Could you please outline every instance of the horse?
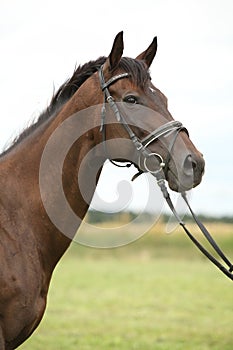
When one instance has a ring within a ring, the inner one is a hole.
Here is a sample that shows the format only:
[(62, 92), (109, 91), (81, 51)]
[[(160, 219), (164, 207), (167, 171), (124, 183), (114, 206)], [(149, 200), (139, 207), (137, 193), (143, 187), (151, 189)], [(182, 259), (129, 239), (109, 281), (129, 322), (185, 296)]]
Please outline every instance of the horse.
[[(149, 69), (157, 51), (157, 38), (155, 37), (149, 47), (135, 58), (122, 57), (124, 44), (122, 31), (115, 37), (109, 56), (99, 58), (76, 68), (73, 75), (54, 94), (48, 107), (33, 124), (26, 128), (0, 156), (0, 257), (1, 261), (0, 282), (0, 350), (10, 350), (16, 348), (32, 335), (42, 319), (46, 306), (46, 301), (53, 270), (70, 245), (75, 234), (87, 211), (105, 161), (109, 159), (122, 162), (128, 161), (136, 166), (140, 173), (149, 171), (153, 174), (163, 174), (171, 189), (179, 192), (185, 182), (185, 189), (191, 189), (201, 182), (204, 169), (203, 155), (199, 152), (191, 141), (187, 131), (180, 122), (174, 121), (167, 107), (167, 99), (163, 93), (152, 84)], [(142, 107), (143, 113), (135, 113), (135, 108)], [(72, 222), (74, 215), (79, 219)]]

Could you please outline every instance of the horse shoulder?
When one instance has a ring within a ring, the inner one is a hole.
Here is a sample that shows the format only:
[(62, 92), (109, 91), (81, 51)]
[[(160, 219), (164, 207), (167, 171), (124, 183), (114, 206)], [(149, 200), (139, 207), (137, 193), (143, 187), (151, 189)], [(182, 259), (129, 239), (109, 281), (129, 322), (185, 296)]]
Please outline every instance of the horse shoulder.
[(41, 266), (40, 256), (37, 250), (37, 245), (33, 235), (26, 233), (24, 239), (18, 236), (17, 230), (14, 232), (13, 226), (11, 232), (6, 229), (1, 222), (0, 227), (0, 261), (1, 265), (0, 274), (0, 328), (2, 327), (6, 342), (10, 344), (18, 345), (28, 337), (36, 327), (42, 318), (46, 305), (46, 300), (48, 288), (48, 283), (46, 283), (46, 277)]

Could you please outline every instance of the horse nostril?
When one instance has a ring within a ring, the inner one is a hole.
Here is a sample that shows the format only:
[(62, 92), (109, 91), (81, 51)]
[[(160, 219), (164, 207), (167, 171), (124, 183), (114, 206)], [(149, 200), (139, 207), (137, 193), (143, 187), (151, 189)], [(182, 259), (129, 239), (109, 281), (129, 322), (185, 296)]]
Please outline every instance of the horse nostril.
[(186, 175), (192, 175), (195, 170), (197, 167), (197, 163), (193, 158), (191, 155), (188, 155), (185, 159), (183, 166), (183, 170)]

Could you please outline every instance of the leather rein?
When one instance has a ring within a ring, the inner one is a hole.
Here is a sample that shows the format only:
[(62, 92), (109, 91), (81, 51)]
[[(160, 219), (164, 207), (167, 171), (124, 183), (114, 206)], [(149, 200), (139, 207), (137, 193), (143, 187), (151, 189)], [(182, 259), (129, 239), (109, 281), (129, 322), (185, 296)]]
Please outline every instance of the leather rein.
[[(233, 281), (233, 265), (219, 247), (207, 229), (200, 221), (193, 211), (187, 199), (186, 193), (182, 191), (181, 195), (187, 206), (195, 222), (210, 245), (225, 264), (225, 266), (206, 249), (192, 234), (188, 229), (176, 211), (167, 189), (164, 176), (168, 168), (168, 164), (170, 160), (172, 150), (180, 131), (184, 131), (188, 134), (187, 129), (183, 127), (182, 123), (175, 121), (170, 121), (159, 127), (152, 132), (147, 136), (141, 140), (137, 137), (126, 121), (124, 117), (120, 112), (116, 103), (109, 91), (108, 87), (117, 81), (121, 79), (129, 77), (129, 73), (124, 73), (114, 76), (105, 82), (103, 71), (103, 66), (101, 66), (98, 72), (99, 74), (100, 85), (104, 95), (104, 100), (101, 113), (101, 125), (100, 130), (103, 135), (103, 145), (104, 145), (106, 154), (107, 154), (106, 145), (106, 126), (105, 122), (106, 114), (105, 104), (108, 102), (118, 122), (120, 122), (128, 134), (134, 145), (138, 153), (138, 165), (140, 169), (143, 164), (145, 171), (141, 170), (133, 177), (133, 179), (145, 172), (149, 172), (155, 177), (165, 199), (174, 216), (187, 235), (200, 251), (217, 267), (228, 277)], [(151, 143), (157, 140), (162, 136), (166, 135), (169, 133), (174, 133), (165, 161), (160, 154), (152, 152), (147, 148)], [(154, 170), (149, 169), (147, 162), (150, 157), (153, 157), (157, 168)], [(113, 164), (119, 166), (117, 163), (110, 159)], [(125, 166), (130, 167), (131, 163)]]

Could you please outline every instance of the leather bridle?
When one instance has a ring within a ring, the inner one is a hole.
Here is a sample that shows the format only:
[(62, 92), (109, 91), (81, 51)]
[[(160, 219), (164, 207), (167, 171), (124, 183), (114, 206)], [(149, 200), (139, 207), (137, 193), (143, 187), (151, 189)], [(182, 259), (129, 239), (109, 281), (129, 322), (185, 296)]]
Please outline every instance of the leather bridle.
[[(100, 130), (103, 135), (103, 142), (106, 154), (106, 125), (105, 121), (106, 115), (105, 103), (109, 104), (117, 120), (125, 129), (134, 145), (138, 153), (138, 163), (139, 169), (143, 168), (146, 170), (139, 170), (138, 176), (139, 175), (145, 172), (151, 173), (157, 180), (157, 182), (170, 209), (178, 222), (188, 236), (200, 251), (215, 265), (228, 277), (233, 281), (233, 266), (232, 264), (222, 251), (206, 228), (197, 217), (190, 206), (185, 192), (181, 193), (182, 197), (187, 205), (194, 220), (200, 229), (204, 236), (220, 258), (224, 261), (226, 267), (214, 257), (189, 231), (175, 209), (165, 184), (165, 175), (168, 169), (168, 165), (170, 160), (172, 150), (176, 141), (178, 135), (180, 131), (184, 131), (188, 134), (187, 129), (183, 127), (182, 123), (175, 121), (170, 121), (159, 127), (141, 140), (137, 137), (123, 116), (120, 112), (116, 103), (109, 91), (109, 86), (121, 79), (129, 77), (129, 73), (123, 73), (114, 76), (105, 82), (103, 71), (103, 66), (101, 66), (98, 72), (99, 74), (100, 85), (104, 95), (104, 100), (101, 113), (101, 126)], [(165, 160), (163, 158), (160, 154), (152, 152), (147, 147), (162, 136), (163, 136), (173, 132), (174, 136), (168, 150)], [(157, 168), (154, 171), (147, 166), (147, 160), (153, 158)], [(113, 164), (117, 165), (115, 162), (110, 159)]]
[[(129, 77), (129, 73), (123, 73), (115, 76), (105, 82), (103, 71), (103, 65), (99, 70), (99, 76), (101, 88), (104, 94), (104, 100), (102, 108), (101, 117), (101, 126), (100, 130), (103, 135), (103, 142), (105, 148), (106, 134), (105, 122), (106, 114), (106, 110), (105, 106), (106, 102), (109, 104), (117, 120), (124, 128), (128, 134), (136, 149), (138, 153), (138, 165), (140, 169), (143, 168), (148, 172), (152, 173), (155, 175), (162, 174), (166, 173), (166, 169), (167, 170), (171, 152), (174, 145), (177, 137), (180, 131), (183, 130), (188, 134), (188, 132), (179, 121), (170, 121), (151, 132), (151, 133), (141, 140), (137, 137), (129, 125), (126, 121), (124, 117), (120, 112), (116, 103), (109, 91), (108, 87), (117, 81), (121, 79)], [(174, 133), (174, 137), (169, 148), (165, 161), (160, 154), (152, 152), (147, 148), (150, 144), (162, 137), (170, 133)], [(153, 156), (156, 167), (155, 170), (149, 169), (147, 165), (147, 160)], [(140, 171), (141, 174), (144, 171)]]

